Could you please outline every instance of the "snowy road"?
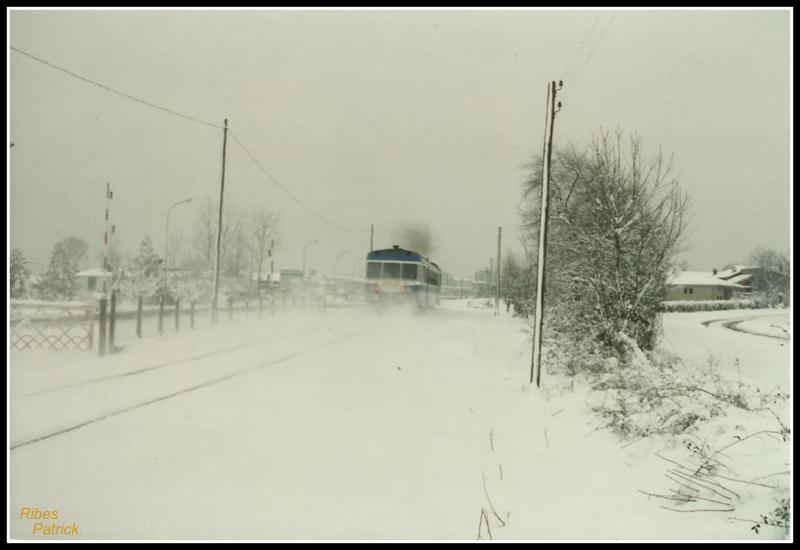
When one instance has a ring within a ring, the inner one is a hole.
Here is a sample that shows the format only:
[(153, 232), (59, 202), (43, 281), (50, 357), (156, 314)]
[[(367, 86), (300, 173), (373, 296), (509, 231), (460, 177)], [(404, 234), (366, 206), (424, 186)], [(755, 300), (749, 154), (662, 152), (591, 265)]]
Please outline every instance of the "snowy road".
[(421, 314), (406, 311), (377, 313), (364, 309), (329, 309), (326, 313), (291, 311), (273, 317), (130, 341), (122, 353), (102, 359), (86, 353), (12, 353), (11, 434), (11, 532), (13, 538), (34, 538), (31, 521), (18, 516), (23, 506), (59, 511), (59, 521), (80, 524), (79, 539), (476, 539), (482, 509), (488, 515), (494, 539), (587, 539), (739, 538), (747, 530), (668, 512), (647, 503), (636, 490), (661, 473), (662, 465), (639, 449), (622, 453), (615, 437), (597, 428), (580, 392), (561, 392), (546, 375), (542, 393), (529, 387), (530, 336), (524, 321), (455, 302)]

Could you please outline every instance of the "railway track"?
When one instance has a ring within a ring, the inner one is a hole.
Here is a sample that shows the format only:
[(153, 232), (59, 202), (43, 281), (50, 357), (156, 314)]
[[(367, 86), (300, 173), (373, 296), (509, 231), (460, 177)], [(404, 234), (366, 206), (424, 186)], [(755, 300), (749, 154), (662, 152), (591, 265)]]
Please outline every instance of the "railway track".
[[(111, 418), (129, 412), (217, 384), (262, 368), (285, 362), (320, 350), (356, 336), (361, 331), (355, 331), (333, 340), (308, 349), (251, 365), (219, 377), (196, 384), (153, 398), (99, 415), (64, 428), (59, 429), (43, 435), (17, 442), (12, 442), (10, 447), (11, 451), (69, 433), (74, 431)], [(189, 361), (197, 360), (248, 347), (254, 347), (260, 344), (245, 344), (245, 345), (209, 353), (204, 355), (154, 366), (123, 374), (64, 387), (57, 389), (62, 389), (94, 383), (105, 380), (138, 374), (151, 371), (155, 369), (174, 365)]]

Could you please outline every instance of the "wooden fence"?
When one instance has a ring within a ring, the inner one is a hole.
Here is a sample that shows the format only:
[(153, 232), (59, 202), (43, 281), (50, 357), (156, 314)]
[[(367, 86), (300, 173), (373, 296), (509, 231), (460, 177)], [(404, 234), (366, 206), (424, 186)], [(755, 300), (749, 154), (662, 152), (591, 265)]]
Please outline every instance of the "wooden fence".
[(95, 307), (94, 303), (72, 302), (48, 302), (28, 300), (10, 300), (10, 347), (15, 350), (91, 350), (93, 345), (93, 328), (95, 317)]

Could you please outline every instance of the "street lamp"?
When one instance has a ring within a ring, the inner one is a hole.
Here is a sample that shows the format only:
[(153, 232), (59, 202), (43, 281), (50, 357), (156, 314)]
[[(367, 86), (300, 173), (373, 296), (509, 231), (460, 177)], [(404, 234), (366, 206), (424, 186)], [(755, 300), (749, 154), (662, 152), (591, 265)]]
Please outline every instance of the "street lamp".
[(306, 251), (309, 246), (318, 242), (317, 240), (313, 240), (311, 241), (305, 245), (303, 252), (303, 277), (305, 280), (306, 266)]
[(168, 252), (169, 252), (168, 246), (169, 228), (169, 218), (172, 211), (176, 206), (192, 201), (192, 198), (190, 198), (174, 203), (168, 210), (166, 219), (165, 242), (164, 267), (164, 285), (166, 291), (167, 285)]
[(336, 256), (334, 264), (334, 281), (337, 277), (337, 273), (338, 271), (337, 269), (338, 259), (345, 254), (346, 254), (350, 251), (346, 250), (341, 252)]

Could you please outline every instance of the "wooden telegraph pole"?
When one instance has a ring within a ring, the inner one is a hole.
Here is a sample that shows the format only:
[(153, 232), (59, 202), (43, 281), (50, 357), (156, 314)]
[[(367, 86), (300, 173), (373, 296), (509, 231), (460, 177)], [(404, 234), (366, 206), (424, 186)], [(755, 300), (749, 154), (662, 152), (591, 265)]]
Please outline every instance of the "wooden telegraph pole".
[[(531, 383), (536, 379), (536, 386), (540, 387), (541, 371), (541, 350), (545, 269), (545, 262), (550, 172), (554, 119), (557, 111), (555, 101), (557, 92), (562, 86), (562, 81), (558, 82), (558, 89), (554, 80), (548, 83), (547, 98), (546, 131), (544, 145), (542, 193), (539, 238), (538, 260), (537, 267), (537, 286), (535, 310), (533, 348), (531, 368)], [(557, 108), (561, 107), (560, 101)]]
[(218, 294), (219, 285), (221, 244), (222, 230), (223, 206), (225, 171), (226, 149), (228, 126), (228, 120), (224, 119), (224, 126), (222, 160), (222, 168), (218, 223), (217, 234), (216, 260), (215, 264), (214, 281), (214, 291), (212, 305), (212, 322), (216, 322), (217, 318)]

